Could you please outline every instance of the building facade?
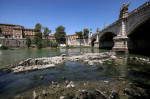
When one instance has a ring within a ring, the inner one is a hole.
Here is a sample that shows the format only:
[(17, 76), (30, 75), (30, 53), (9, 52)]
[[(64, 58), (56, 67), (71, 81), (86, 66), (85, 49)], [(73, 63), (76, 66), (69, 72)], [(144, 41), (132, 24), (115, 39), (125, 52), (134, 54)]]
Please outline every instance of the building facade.
[(34, 38), (35, 32), (34, 33), (33, 29), (26, 29), (22, 26), (20, 25), (6, 24), (0, 23), (0, 37), (2, 38), (6, 38), (21, 39), (26, 37), (24, 36), (29, 36), (32, 40)]
[(78, 35), (74, 34), (70, 35), (66, 35), (66, 38), (72, 38), (77, 39), (78, 37)]

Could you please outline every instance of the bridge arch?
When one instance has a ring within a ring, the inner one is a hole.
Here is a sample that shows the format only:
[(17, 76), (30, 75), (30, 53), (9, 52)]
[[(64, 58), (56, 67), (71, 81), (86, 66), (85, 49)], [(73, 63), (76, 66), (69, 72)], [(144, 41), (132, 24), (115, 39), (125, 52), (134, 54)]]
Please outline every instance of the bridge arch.
[(113, 46), (114, 48), (114, 41), (113, 40), (114, 36), (118, 36), (114, 33), (112, 32), (105, 32), (99, 39), (99, 47), (103, 49), (112, 49)]
[(144, 55), (150, 55), (149, 53), (150, 49), (150, 17), (148, 18), (139, 24), (129, 32), (127, 36), (128, 36), (129, 40), (128, 41), (128, 47), (129, 53), (141, 54)]

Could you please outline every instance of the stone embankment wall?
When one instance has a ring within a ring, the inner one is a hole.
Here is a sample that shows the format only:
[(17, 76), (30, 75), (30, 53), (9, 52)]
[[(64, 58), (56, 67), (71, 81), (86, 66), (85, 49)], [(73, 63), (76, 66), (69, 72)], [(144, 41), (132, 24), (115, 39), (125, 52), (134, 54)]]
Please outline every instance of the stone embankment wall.
[(91, 40), (89, 39), (81, 39), (71, 38), (67, 38), (66, 40), (66, 44), (70, 46), (80, 46), (81, 43), (81, 46), (91, 46)]
[(23, 39), (24, 38), (20, 39), (6, 38), (0, 38), (0, 44), (4, 45), (5, 46), (13, 48), (14, 47), (26, 47), (26, 39), (25, 38)]

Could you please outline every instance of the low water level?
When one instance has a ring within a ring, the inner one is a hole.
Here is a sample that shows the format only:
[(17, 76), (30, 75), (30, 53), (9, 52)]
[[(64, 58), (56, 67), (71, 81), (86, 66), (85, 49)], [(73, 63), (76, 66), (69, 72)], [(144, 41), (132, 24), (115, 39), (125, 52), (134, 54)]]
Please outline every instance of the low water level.
[[(133, 56), (134, 57), (139, 57), (150, 58), (148, 57), (135, 55), (127, 54), (118, 54), (117, 56), (123, 58), (118, 59), (111, 63), (109, 63), (102, 65), (101, 66), (97, 65), (90, 66), (81, 62), (67, 62), (60, 66), (57, 66), (56, 68), (34, 71), (26, 73), (12, 74), (14, 73), (8, 73), (8, 71), (0, 71), (0, 99), (6, 99), (9, 97), (11, 97), (27, 91), (30, 91), (36, 88), (39, 88), (43, 86), (47, 86), (50, 85), (51, 81), (56, 81), (60, 83), (64, 80), (61, 78), (65, 77), (67, 80), (78, 81), (91, 81), (106, 80), (112, 82), (114, 82), (120, 79), (126, 80), (133, 83), (142, 88), (146, 89), (146, 90), (150, 88), (150, 66), (146, 64), (137, 63), (132, 61), (127, 60), (127, 57)], [(21, 60), (28, 59), (26, 58), (45, 57), (49, 57), (58, 56), (62, 54), (72, 54), (77, 55), (81, 53), (79, 52), (84, 52), (88, 53), (92, 52), (93, 53), (98, 53), (107, 51), (109, 50), (102, 50), (90, 48), (77, 48), (75, 49), (52, 49), (32, 50), (12, 50), (0, 51), (0, 67), (3, 67), (8, 65), (13, 64)], [(45, 78), (42, 80), (40, 80), (40, 76), (42, 76)], [(116, 67), (115, 64), (119, 64)]]

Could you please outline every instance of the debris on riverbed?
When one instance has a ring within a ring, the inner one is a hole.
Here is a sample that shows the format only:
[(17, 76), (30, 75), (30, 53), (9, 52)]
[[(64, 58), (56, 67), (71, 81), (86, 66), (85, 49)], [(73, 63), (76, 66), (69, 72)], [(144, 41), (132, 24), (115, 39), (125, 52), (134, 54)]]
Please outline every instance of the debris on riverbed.
[[(61, 86), (59, 87), (53, 87), (53, 85), (51, 85), (48, 87), (44, 87), (39, 89), (35, 89), (36, 91), (35, 99), (38, 95), (38, 99), (44, 99), (41, 97), (46, 97), (46, 99), (123, 99), (128, 99), (132, 97), (132, 99), (143, 99), (147, 98), (148, 99), (148, 97), (144, 90), (140, 88), (136, 87), (132, 85), (130, 85), (130, 82), (121, 83), (120, 81), (112, 82), (105, 83), (104, 81), (85, 81), (75, 82), (74, 80), (74, 83), (76, 87), (66, 88), (65, 82), (63, 83), (57, 83)], [(15, 99), (21, 99), (19, 98), (24, 97), (24, 99), (29, 99), (33, 98), (31, 96), (32, 92), (28, 91), (27, 93), (24, 93), (16, 96)], [(132, 88), (134, 89), (129, 89)], [(44, 90), (45, 89), (47, 90)]]
[(113, 52), (106, 52), (102, 53), (87, 53), (76, 56), (68, 56), (65, 54), (63, 54), (60, 56), (39, 58), (30, 58), (26, 60), (22, 61), (16, 65), (13, 65), (12, 67), (12, 71), (15, 73), (23, 72), (27, 71), (36, 70), (49, 68), (53, 68), (57, 66), (58, 64), (62, 64), (66, 61), (76, 62), (79, 61), (83, 61), (88, 64), (90, 65), (99, 64), (101, 65), (102, 64), (106, 62), (107, 61), (111, 61), (115, 59), (116, 59), (115, 53)]

